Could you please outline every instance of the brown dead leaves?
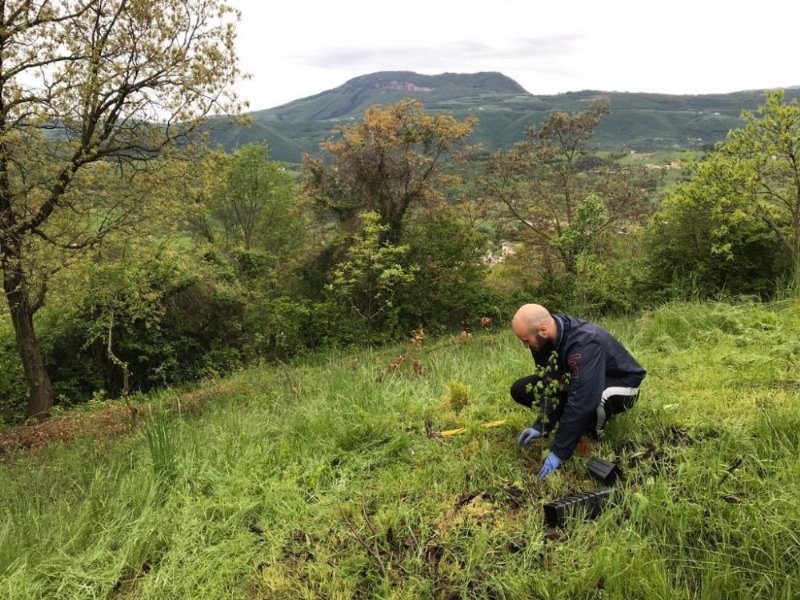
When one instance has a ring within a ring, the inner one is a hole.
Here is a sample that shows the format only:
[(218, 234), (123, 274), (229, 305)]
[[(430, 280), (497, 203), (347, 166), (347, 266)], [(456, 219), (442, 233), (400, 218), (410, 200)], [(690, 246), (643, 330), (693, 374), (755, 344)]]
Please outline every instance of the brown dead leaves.
[[(99, 445), (104, 445), (105, 441), (134, 432), (151, 415), (148, 405), (127, 403), (110, 402), (96, 409), (76, 412), (38, 422), (32, 420), (23, 425), (0, 430), (0, 462), (21, 453), (34, 453), (53, 443), (68, 444), (79, 438), (94, 438)], [(222, 393), (224, 384), (207, 385), (200, 389), (175, 396), (169, 403), (168, 411), (180, 417), (202, 414), (206, 402)]]

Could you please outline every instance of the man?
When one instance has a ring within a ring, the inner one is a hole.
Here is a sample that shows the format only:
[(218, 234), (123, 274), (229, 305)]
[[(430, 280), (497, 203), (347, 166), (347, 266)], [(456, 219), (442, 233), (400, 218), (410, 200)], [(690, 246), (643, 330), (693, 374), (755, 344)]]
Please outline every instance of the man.
[(574, 317), (549, 313), (545, 307), (535, 304), (525, 304), (517, 311), (512, 320), (512, 330), (526, 348), (530, 348), (538, 373), (517, 380), (511, 387), (511, 396), (517, 402), (532, 409), (535, 401), (541, 414), (534, 424), (523, 431), (518, 440), (519, 445), (526, 445), (535, 439), (547, 434), (558, 424), (551, 450), (538, 474), (539, 479), (544, 479), (564, 461), (570, 459), (584, 432), (600, 439), (608, 417), (627, 410), (635, 403), (646, 372), (620, 343), (608, 331), (597, 325)]

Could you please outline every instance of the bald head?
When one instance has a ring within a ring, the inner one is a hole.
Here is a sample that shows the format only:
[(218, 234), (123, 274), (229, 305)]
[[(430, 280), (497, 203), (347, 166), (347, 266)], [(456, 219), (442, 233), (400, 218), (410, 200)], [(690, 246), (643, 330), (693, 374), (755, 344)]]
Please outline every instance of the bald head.
[(540, 349), (546, 341), (555, 339), (556, 329), (554, 320), (546, 308), (537, 304), (526, 304), (519, 308), (512, 319), (512, 330), (526, 348)]
[(545, 307), (537, 304), (525, 304), (516, 312), (512, 320), (512, 329), (515, 333), (522, 332), (535, 332), (538, 326), (548, 319), (551, 315)]

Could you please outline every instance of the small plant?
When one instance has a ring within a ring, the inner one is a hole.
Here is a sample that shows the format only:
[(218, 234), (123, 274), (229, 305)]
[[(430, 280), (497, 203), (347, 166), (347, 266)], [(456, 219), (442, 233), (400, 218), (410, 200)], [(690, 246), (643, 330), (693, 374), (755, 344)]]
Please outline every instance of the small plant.
[(470, 400), (472, 394), (472, 390), (469, 386), (458, 381), (453, 380), (448, 382), (448, 395), (444, 399), (444, 403), (448, 409), (449, 408), (458, 413), (466, 407)]
[(534, 410), (539, 410), (541, 422), (546, 425), (549, 420), (549, 408), (555, 405), (558, 401), (558, 394), (569, 386), (570, 376), (569, 372), (561, 373), (558, 366), (558, 353), (554, 351), (550, 355), (546, 366), (536, 366), (535, 373), (539, 379), (535, 384), (528, 384), (528, 390), (533, 396), (533, 404)]

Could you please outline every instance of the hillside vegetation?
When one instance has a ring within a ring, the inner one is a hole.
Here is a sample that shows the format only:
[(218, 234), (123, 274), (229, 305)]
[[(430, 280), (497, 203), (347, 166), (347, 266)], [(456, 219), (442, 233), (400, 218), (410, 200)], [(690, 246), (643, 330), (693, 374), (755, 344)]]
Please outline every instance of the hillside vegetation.
[[(551, 111), (575, 112), (582, 110), (592, 101), (600, 97), (609, 98), (611, 111), (597, 132), (595, 142), (602, 148), (626, 148), (642, 152), (662, 150), (698, 150), (708, 148), (725, 137), (728, 131), (742, 126), (741, 111), (756, 109), (764, 100), (765, 90), (751, 90), (725, 94), (681, 95), (585, 90), (553, 95), (537, 95), (526, 90), (512, 79), (500, 73), (491, 73), (424, 75), (411, 72), (378, 72), (357, 77), (335, 88), (276, 107), (251, 112), (249, 128), (220, 123), (212, 129), (213, 144), (222, 144), (229, 152), (249, 143), (264, 142), (268, 144), (274, 159), (298, 163), (303, 153), (316, 153), (320, 142), (329, 137), (333, 128), (343, 123), (360, 120), (368, 106), (377, 105), (387, 106), (410, 98), (421, 100), (429, 111), (451, 113), (461, 120), (473, 114), (479, 118), (470, 141), (490, 152), (507, 148), (523, 139), (527, 128), (540, 125)], [(800, 97), (800, 89), (786, 89), (787, 99)]]
[[(793, 598), (799, 585), (800, 404), (796, 373), (800, 362), (800, 304), (795, 300), (768, 305), (701, 303), (667, 305), (636, 318), (605, 321), (649, 371), (638, 406), (611, 423), (607, 440), (593, 447), (593, 455), (618, 462), (626, 473), (613, 505), (594, 522), (572, 521), (561, 531), (543, 527), (542, 505), (569, 493), (597, 488), (577, 456), (543, 484), (535, 478), (545, 443), (520, 451), (514, 440), (532, 416), (508, 398), (508, 384), (531, 369), (530, 357), (506, 328), (365, 352), (326, 356), (289, 367), (259, 367), (210, 383), (188, 396), (168, 393), (142, 400), (154, 412), (139, 431), (122, 439), (89, 438), (66, 447), (55, 443), (39, 453), (10, 452), (0, 467), (0, 596), (7, 598), (159, 598), (525, 598)], [(438, 431), (466, 428), (460, 435), (441, 437)], [(498, 428), (483, 424), (504, 419)]]
[[(587, 91), (537, 98), (500, 73), (424, 76), (401, 72), (364, 76), (323, 94), (256, 115), (253, 128), (227, 127), (220, 115), (238, 115), (235, 11), (222, 0), (37, 1), (7, 11), (0, 56), (0, 275), (5, 301), (0, 308), (0, 598), (792, 598), (798, 587), (798, 390), (800, 254), (800, 90), (691, 98)], [(510, 382), (531, 370), (530, 358), (506, 329), (511, 314), (526, 302), (606, 322), (650, 371), (641, 402), (593, 452), (618, 462), (627, 476), (601, 518), (551, 531), (542, 527), (542, 505), (567, 493), (594, 488), (581, 457), (571, 460), (543, 484), (535, 478), (547, 444), (517, 448), (517, 434), (534, 419), (507, 398)], [(765, 304), (716, 304), (719, 298)]]

